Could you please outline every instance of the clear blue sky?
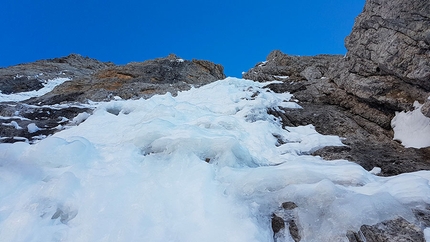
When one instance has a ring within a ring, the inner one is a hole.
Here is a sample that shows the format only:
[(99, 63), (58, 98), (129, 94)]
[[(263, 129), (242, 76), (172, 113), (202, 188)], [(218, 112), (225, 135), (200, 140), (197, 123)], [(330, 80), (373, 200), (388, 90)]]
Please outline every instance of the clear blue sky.
[(185, 59), (205, 59), (224, 65), (226, 75), (240, 77), (242, 71), (246, 71), (260, 61), (264, 60), (271, 50), (279, 49), (289, 55), (345, 54), (344, 39), (351, 31), (355, 17), (363, 10), (364, 0), (305, 0), (301, 1), (285, 0), (254, 1), (236, 0), (201, 1), (193, 0), (171, 0), (159, 1), (125, 0), (121, 1), (105, 0), (44, 0), (40, 1), (28, 0), (6, 0), (1, 3), (0, 14), (0, 67), (49, 58), (65, 56), (71, 53), (76, 53), (105, 61), (111, 61), (117, 64), (125, 64), (132, 61), (141, 61), (166, 56), (172, 52)]

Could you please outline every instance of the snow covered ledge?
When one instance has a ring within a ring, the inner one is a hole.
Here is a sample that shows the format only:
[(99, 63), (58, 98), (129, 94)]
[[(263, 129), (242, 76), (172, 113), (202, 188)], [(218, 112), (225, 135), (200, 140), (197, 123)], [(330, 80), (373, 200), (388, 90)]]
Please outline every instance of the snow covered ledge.
[(430, 118), (424, 116), (421, 110), (423, 105), (416, 101), (414, 103), (415, 110), (406, 112), (397, 112), (396, 115), (391, 122), (394, 132), (394, 140), (400, 141), (405, 147), (410, 148), (422, 148), (430, 146)]

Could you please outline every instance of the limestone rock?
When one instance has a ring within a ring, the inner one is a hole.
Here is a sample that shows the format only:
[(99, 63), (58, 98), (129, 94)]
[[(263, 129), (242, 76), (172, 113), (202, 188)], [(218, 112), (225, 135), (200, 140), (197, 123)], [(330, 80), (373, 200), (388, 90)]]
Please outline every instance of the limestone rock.
[[(143, 62), (136, 62), (121, 66), (117, 66), (111, 63), (105, 63), (79, 55), (73, 54), (66, 57), (44, 60), (0, 69), (0, 90), (5, 94), (30, 91), (41, 89), (43, 80), (49, 80), (60, 77), (65, 77), (71, 79), (58, 86), (52, 91), (40, 97), (33, 98), (22, 102), (16, 102), (0, 103), (0, 143), (9, 142), (26, 141), (31, 143), (50, 135), (70, 125), (77, 125), (72, 119), (82, 113), (91, 114), (93, 109), (78, 104), (90, 101), (107, 101), (119, 97), (124, 99), (139, 98), (146, 98), (156, 94), (164, 94), (169, 91), (174, 95), (177, 91), (190, 89), (193, 85), (197, 87), (224, 78), (223, 67), (208, 61), (200, 60), (184, 60), (172, 54), (167, 57)], [(64, 104), (58, 108), (56, 104)]]
[[(380, 53), (377, 46), (368, 46), (377, 43), (381, 43), (391, 36), (385, 36), (379, 40), (380, 35), (361, 34), (367, 31), (385, 31), (386, 27), (378, 25), (373, 29), (369, 30), (364, 23), (376, 15), (389, 19), (393, 16), (386, 12), (407, 8), (409, 12), (394, 14), (401, 19), (396, 21), (414, 29), (409, 35), (418, 38), (429, 25), (419, 23), (426, 23), (428, 14), (418, 15), (429, 10), (428, 3), (399, 3), (403, 1), (379, 1), (369, 0), (363, 13), (358, 17), (352, 33), (346, 40), (348, 51), (347, 57), (322, 55), (311, 57), (290, 56), (277, 50), (271, 52), (265, 62), (259, 63), (242, 77), (262, 82), (276, 80), (283, 82), (268, 85), (274, 92), (291, 92), (305, 109), (295, 110), (284, 110), (284, 112), (274, 112), (282, 121), (285, 126), (293, 126), (311, 124), (315, 125), (318, 132), (326, 134), (334, 134), (343, 137), (348, 149), (339, 150), (329, 146), (315, 153), (329, 159), (346, 159), (354, 161), (370, 170), (374, 167), (382, 167), (382, 175), (392, 175), (404, 172), (430, 168), (430, 148), (417, 150), (406, 149), (393, 140), (391, 121), (397, 111), (412, 110), (414, 101), (427, 102), (422, 109), (423, 114), (430, 116), (428, 100), (429, 93), (425, 83), (428, 77), (411, 76), (404, 71), (390, 71), (380, 64), (385, 61), (384, 53)], [(421, 53), (416, 57), (422, 61), (412, 63), (407, 67), (410, 72), (425, 73), (429, 63), (429, 50), (426, 46), (409, 43), (409, 47), (396, 46), (396, 60), (401, 61), (404, 55), (408, 55), (414, 50)], [(375, 49), (366, 60), (363, 47)], [(403, 38), (402, 33), (396, 33), (392, 38)], [(390, 68), (396, 70), (397, 62), (393, 62)], [(361, 65), (366, 67), (361, 69), (354, 68)], [(354, 40), (356, 35), (361, 37)]]
[(430, 99), (426, 99), (426, 100), (421, 109), (421, 111), (423, 114), (425, 116), (430, 118)]
[(423, 233), (421, 229), (417, 226), (409, 222), (402, 218), (398, 218), (398, 219), (387, 221), (382, 222), (372, 226), (367, 225), (363, 225), (358, 232), (354, 232), (350, 231), (347, 235), (350, 242), (380, 242), (399, 241), (408, 242), (406, 241), (415, 242), (423, 242), (425, 241)]
[[(304, 109), (292, 109), (270, 110), (268, 112), (280, 118), (286, 129), (290, 126), (313, 124), (319, 133), (342, 136), (345, 147), (326, 147), (313, 153), (327, 159), (345, 159), (356, 162), (369, 171), (376, 167), (380, 167), (382, 171), (379, 175), (388, 176), (430, 168), (430, 148), (414, 149), (406, 149), (394, 140), (390, 123), (396, 111), (412, 110), (414, 101), (424, 103), (421, 112), (430, 118), (430, 102), (428, 98), (430, 89), (430, 2), (417, 0), (367, 0), (363, 12), (357, 18), (351, 34), (346, 38), (345, 43), (348, 51), (346, 56), (332, 56), (322, 55), (311, 57), (290, 56), (277, 50), (270, 53), (265, 62), (258, 63), (242, 77), (262, 82), (275, 80), (282, 81), (266, 86), (276, 92), (291, 92)], [(373, 225), (363, 225), (359, 231), (350, 231), (347, 236), (350, 241), (424, 241), (422, 229), (429, 226), (429, 209), (414, 211), (418, 222), (411, 222), (400, 218)], [(287, 220), (278, 211), (277, 215)]]
[(162, 94), (169, 92), (174, 94), (178, 91), (190, 89), (193, 86), (197, 87), (217, 80), (224, 79), (223, 67), (208, 61), (200, 60), (184, 60), (174, 55), (167, 56), (169, 57), (141, 62), (133, 62), (123, 66), (112, 66), (100, 70), (87, 76), (81, 78), (77, 78), (70, 82), (65, 82), (46, 95), (32, 100), (32, 103), (41, 103), (48, 104), (74, 101), (85, 102), (89, 100), (94, 101), (105, 101), (112, 100), (116, 96), (126, 99), (148, 98), (156, 94)]
[(3, 94), (7, 94), (21, 92), (25, 92), (39, 89), (43, 87), (42, 82), (48, 80), (59, 78), (68, 78), (72, 79), (81, 78), (93, 74), (95, 72), (113, 65), (112, 63), (104, 63), (97, 60), (75, 54), (70, 55), (65, 57), (38, 61), (30, 63), (22, 64), (5, 68), (0, 68), (0, 90)]
[(402, 81), (416, 85), (430, 92), (430, 1), (414, 0), (409, 1), (401, 0), (367, 0), (363, 11), (356, 19), (352, 32), (346, 39), (345, 43), (348, 50), (348, 67), (350, 72), (363, 77), (393, 75)]
[(357, 18), (351, 33), (344, 42), (348, 50), (343, 68), (333, 80), (340, 88), (360, 98), (363, 102), (393, 111), (399, 111), (411, 109), (414, 101), (424, 102), (430, 90), (430, 46), (428, 38), (430, 33), (430, 2), (417, 0), (410, 1), (400, 0), (367, 0), (363, 11)]
[(58, 131), (63, 130), (66, 126), (71, 125), (70, 122), (80, 113), (89, 113), (93, 112), (90, 108), (71, 106), (60, 108), (45, 106), (28, 105), (23, 103), (0, 103), (0, 116), (2, 117), (0, 121), (0, 143), (13, 143), (19, 141), (26, 141), (31, 143), (44, 138)]
[(287, 55), (278, 50), (274, 50), (267, 56), (266, 61), (256, 64), (254, 68), (243, 74), (243, 78), (262, 82), (276, 80), (287, 82), (298, 82), (306, 80), (312, 80), (319, 79), (327, 74), (331, 63), (335, 63), (343, 57), (339, 55), (334, 56), (330, 55), (306, 56), (300, 57)]

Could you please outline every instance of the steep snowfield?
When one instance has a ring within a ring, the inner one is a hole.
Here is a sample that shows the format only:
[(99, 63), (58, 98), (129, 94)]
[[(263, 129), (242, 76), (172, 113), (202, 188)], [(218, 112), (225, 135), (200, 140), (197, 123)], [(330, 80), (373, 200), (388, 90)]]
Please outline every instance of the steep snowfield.
[[(100, 104), (94, 114), (78, 126), (60, 132), (33, 145), (25, 143), (0, 144), (0, 241), (200, 241), (273, 241), (273, 233), (270, 227), (271, 214), (284, 202), (294, 202), (298, 207), (294, 210), (298, 217), (297, 222), (303, 241), (344, 241), (347, 230), (357, 231), (362, 224), (372, 224), (401, 215), (412, 222), (413, 216), (409, 207), (423, 202), (430, 203), (430, 172), (423, 171), (386, 178), (375, 176), (356, 164), (344, 160), (328, 161), (309, 155), (314, 150), (329, 145), (342, 146), (339, 137), (317, 134), (312, 125), (282, 129), (280, 121), (267, 114), (267, 108), (287, 107), (300, 108), (298, 104), (289, 101), (291, 95), (274, 93), (263, 88), (264, 84), (240, 79), (229, 78), (179, 94), (176, 98), (168, 94), (145, 100), (126, 101), (120, 100)], [(285, 239), (290, 242), (289, 231), (285, 230)]]
[(42, 82), (43, 88), (40, 88), (42, 89), (27, 92), (23, 92), (10, 94), (2, 94), (0, 91), (0, 102), (10, 102), (8, 101), (16, 102), (26, 100), (35, 97), (41, 96), (51, 91), (57, 86), (65, 82), (70, 80), (70, 78), (56, 78), (51, 80), (46, 80), (43, 84)]

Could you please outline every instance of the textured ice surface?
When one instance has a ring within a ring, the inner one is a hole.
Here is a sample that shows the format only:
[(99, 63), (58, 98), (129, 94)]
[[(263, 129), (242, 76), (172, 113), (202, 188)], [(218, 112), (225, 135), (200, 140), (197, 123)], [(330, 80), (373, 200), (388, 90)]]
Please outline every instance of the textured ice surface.
[(358, 165), (344, 160), (326, 161), (308, 154), (324, 145), (342, 145), (338, 137), (318, 134), (312, 125), (282, 129), (279, 120), (267, 114), (267, 109), (279, 106), (297, 108), (297, 104), (289, 101), (291, 94), (277, 94), (263, 88), (264, 84), (240, 79), (229, 78), (195, 89), (180, 93), (174, 98), (170, 94), (155, 96), (150, 99), (130, 101), (120, 100), (100, 104), (95, 112), (79, 125), (60, 132), (33, 145), (25, 143), (0, 144), (0, 233), (2, 241), (206, 241), (272, 241), (273, 235), (270, 226), (270, 216), (283, 202), (290, 201), (296, 203), (297, 221), (303, 241), (344, 241), (347, 230), (357, 231), (362, 224), (374, 224), (400, 215), (409, 220), (413, 219), (409, 205), (422, 202), (430, 203), (429, 172), (423, 171), (386, 178), (373, 175)]

